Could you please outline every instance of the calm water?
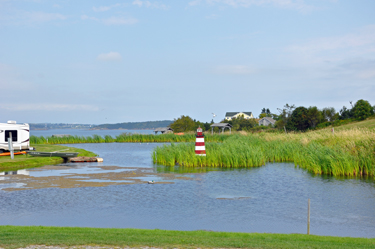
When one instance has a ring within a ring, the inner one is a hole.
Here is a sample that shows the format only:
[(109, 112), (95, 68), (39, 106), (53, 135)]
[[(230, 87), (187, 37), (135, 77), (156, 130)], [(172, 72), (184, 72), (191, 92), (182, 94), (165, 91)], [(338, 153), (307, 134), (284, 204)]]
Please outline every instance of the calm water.
[(50, 130), (32, 130), (30, 131), (30, 135), (37, 136), (51, 136), (57, 134), (67, 134), (75, 136), (75, 135), (79, 136), (83, 136), (85, 137), (95, 135), (99, 135), (103, 137), (106, 135), (110, 135), (114, 138), (119, 135), (123, 133), (129, 133), (150, 134), (154, 134), (153, 130), (96, 130), (74, 129), (52, 129)]
[[(375, 184), (373, 180), (314, 176), (288, 163), (276, 163), (257, 168), (228, 170), (214, 169), (202, 169), (198, 170), (158, 166), (152, 164), (150, 155), (153, 147), (161, 144), (150, 144), (112, 143), (110, 144), (76, 144), (70, 146), (83, 148), (95, 152), (104, 158), (104, 163), (99, 166), (104, 167), (119, 166), (114, 172), (120, 172), (122, 167), (134, 167), (149, 168), (154, 174), (151, 178), (157, 182), (171, 182), (167, 184), (146, 184), (116, 185), (104, 187), (56, 188), (47, 188), (17, 191), (0, 190), (0, 224), (96, 227), (138, 228), (182, 230), (202, 230), (280, 233), (307, 233), (307, 200), (311, 198), (311, 234), (359, 237), (375, 237)], [(67, 164), (63, 174), (90, 172), (97, 163)], [(59, 170), (49, 170), (41, 171), (31, 170), (27, 173), (34, 178), (57, 174)], [(171, 172), (188, 178), (167, 180), (160, 175)], [(3, 176), (3, 180), (11, 176)]]

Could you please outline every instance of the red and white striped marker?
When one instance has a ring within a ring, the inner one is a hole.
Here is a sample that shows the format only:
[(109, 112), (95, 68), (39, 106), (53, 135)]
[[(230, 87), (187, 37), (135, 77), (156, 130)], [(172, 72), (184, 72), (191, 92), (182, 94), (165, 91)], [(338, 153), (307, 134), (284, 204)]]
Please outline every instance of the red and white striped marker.
[(204, 139), (204, 135), (201, 128), (199, 127), (197, 130), (196, 140), (195, 147), (195, 154), (201, 156), (206, 156), (205, 145)]

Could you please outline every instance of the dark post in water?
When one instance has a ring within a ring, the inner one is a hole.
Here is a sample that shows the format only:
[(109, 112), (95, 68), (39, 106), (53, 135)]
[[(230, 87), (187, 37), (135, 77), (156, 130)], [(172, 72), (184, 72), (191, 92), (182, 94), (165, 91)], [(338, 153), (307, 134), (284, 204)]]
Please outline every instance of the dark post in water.
[(310, 232), (310, 199), (308, 199), (308, 212), (307, 227), (307, 233), (309, 236)]

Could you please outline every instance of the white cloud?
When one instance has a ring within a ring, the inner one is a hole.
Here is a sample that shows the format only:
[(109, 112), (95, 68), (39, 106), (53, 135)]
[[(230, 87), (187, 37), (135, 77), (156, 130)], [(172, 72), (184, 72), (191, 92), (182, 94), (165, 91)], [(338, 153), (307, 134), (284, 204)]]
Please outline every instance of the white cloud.
[(102, 18), (102, 22), (107, 25), (130, 25), (134, 24), (138, 22), (138, 20), (134, 18), (114, 17), (109, 17), (111, 18), (103, 19)]
[(325, 37), (313, 40), (301, 45), (297, 45), (291, 46), (288, 49), (295, 52), (312, 53), (330, 50), (347, 49), (360, 47), (370, 45), (366, 50), (368, 53), (368, 49), (374, 49), (375, 45), (375, 25), (369, 25), (361, 29), (354, 33), (348, 34), (341, 36), (329, 37)]
[(205, 17), (207, 19), (217, 19), (218, 17), (218, 15), (214, 14), (212, 14)]
[(166, 4), (161, 4), (157, 2), (153, 2), (153, 3), (149, 1), (135, 0), (134, 0), (132, 4), (135, 5), (137, 5), (139, 7), (144, 7), (151, 8), (162, 9), (166, 10), (169, 9), (169, 6), (165, 5)]
[(188, 3), (189, 6), (194, 6), (198, 5), (203, 1), (201, 0), (195, 0)]
[(61, 14), (57, 13), (53, 13), (37, 12), (31, 12), (26, 15), (26, 19), (31, 22), (46, 22), (54, 20), (63, 20), (67, 19), (67, 17)]
[(206, 1), (199, 0), (195, 0), (188, 3), (189, 6), (195, 6), (200, 4), (204, 2), (211, 5), (219, 4), (217, 5), (227, 5), (236, 8), (243, 7), (247, 8), (253, 6), (261, 6), (272, 5), (278, 7), (285, 8), (296, 9), (302, 12), (307, 12), (312, 10), (315, 9), (314, 7), (305, 3), (304, 0), (204, 0)]
[(116, 17), (103, 18), (101, 19), (94, 17), (90, 17), (86, 15), (82, 15), (81, 18), (83, 20), (91, 20), (95, 21), (108, 25), (130, 25), (134, 24), (138, 22), (138, 20), (134, 18)]
[(309, 78), (316, 78), (322, 80), (336, 81), (353, 83), (358, 84), (371, 84), (375, 77), (375, 25), (369, 25), (345, 34), (334, 36), (321, 37), (290, 46), (285, 49), (285, 64), (289, 63), (297, 69), (308, 68), (311, 74)]
[(55, 21), (62, 21), (67, 19), (67, 16), (64, 15), (59, 13), (50, 13), (38, 11), (39, 12), (33, 11), (34, 12), (18, 11), (13, 11), (9, 10), (5, 15), (0, 16), (0, 20), (3, 24), (14, 25), (30, 25), (48, 22)]
[(104, 12), (109, 10), (113, 8), (121, 6), (121, 4), (113, 4), (115, 5), (105, 6), (95, 7), (91, 8), (94, 10), (92, 11), (99, 12)]
[(361, 79), (368, 79), (375, 78), (375, 67), (374, 69), (366, 70), (362, 71), (358, 73), (358, 77)]
[(236, 74), (241, 75), (250, 74), (254, 74), (256, 71), (253, 67), (244, 65), (226, 65), (222, 66), (219, 66), (214, 69), (214, 73), (223, 74)]
[(345, 63), (348, 61), (354, 61), (360, 58), (365, 58), (368, 60), (375, 60), (375, 25), (369, 25), (350, 33), (339, 36), (323, 37), (311, 40), (304, 43), (292, 45), (286, 48), (286, 51), (290, 57), (294, 59), (299, 64), (324, 64), (329, 65), (336, 62)]
[(23, 92), (28, 91), (32, 88), (32, 87), (31, 83), (26, 81), (21, 77), (22, 73), (18, 69), (6, 64), (0, 64), (0, 89), (3, 91), (11, 90), (12, 91), (14, 90), (14, 86), (17, 86), (18, 92), (23, 91)]
[(107, 11), (111, 9), (109, 6), (102, 6), (98, 7), (94, 7), (93, 8), (92, 7), (93, 11), (98, 12), (102, 12)]
[(97, 59), (103, 61), (118, 61), (122, 60), (122, 55), (121, 57), (120, 53), (116, 52), (110, 52), (108, 53), (103, 53), (98, 55)]
[(86, 105), (64, 104), (56, 104), (48, 103), (34, 104), (36, 103), (18, 104), (14, 103), (12, 104), (3, 103), (0, 105), (0, 109), (2, 109), (10, 111), (74, 111), (78, 110), (89, 111), (98, 111), (99, 109), (98, 107), (90, 105)]

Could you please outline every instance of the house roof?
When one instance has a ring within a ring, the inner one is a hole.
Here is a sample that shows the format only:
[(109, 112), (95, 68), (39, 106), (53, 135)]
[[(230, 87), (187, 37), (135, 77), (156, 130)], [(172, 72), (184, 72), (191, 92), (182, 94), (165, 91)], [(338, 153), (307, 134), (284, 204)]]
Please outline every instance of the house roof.
[(157, 128), (153, 131), (156, 132), (164, 132), (169, 130), (172, 131), (174, 130), (169, 127), (160, 127), (158, 128)]
[(222, 127), (226, 128), (230, 128), (233, 126), (228, 123), (215, 123), (210, 125), (211, 127), (215, 127), (224, 128)]
[(227, 112), (225, 116), (226, 117), (232, 117), (239, 113), (243, 113), (250, 116), (252, 115), (252, 112)]
[(264, 119), (265, 119), (272, 123), (273, 124), (275, 124), (276, 120), (272, 119), (274, 118), (269, 117), (265, 117), (261, 119), (260, 118), (259, 122)]

